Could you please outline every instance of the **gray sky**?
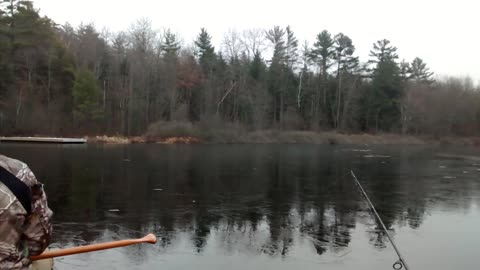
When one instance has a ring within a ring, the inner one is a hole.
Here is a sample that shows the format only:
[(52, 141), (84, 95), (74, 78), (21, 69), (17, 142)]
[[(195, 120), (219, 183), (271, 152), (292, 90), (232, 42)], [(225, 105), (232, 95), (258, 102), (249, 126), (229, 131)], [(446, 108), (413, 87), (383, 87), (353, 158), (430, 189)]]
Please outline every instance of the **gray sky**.
[(439, 0), (435, 1), (419, 0), (403, 0), (399, 1), (383, 0), (292, 0), (288, 1), (268, 0), (217, 1), (213, 0), (175, 0), (171, 1), (137, 0), (133, 1), (117, 0), (35, 0), (34, 3), (42, 15), (46, 15), (61, 24), (68, 22), (75, 26), (82, 22), (86, 23), (93, 22), (99, 29), (106, 27), (113, 31), (127, 30), (131, 23), (142, 17), (151, 19), (154, 28), (159, 29), (167, 27), (180, 34), (186, 43), (190, 43), (199, 32), (200, 27), (205, 27), (213, 37), (216, 48), (220, 46), (224, 33), (231, 29), (242, 30), (248, 28), (270, 28), (274, 25), (291, 26), (301, 44), (306, 40), (312, 45), (316, 35), (324, 29), (334, 34), (341, 32), (351, 37), (357, 50), (356, 54), (364, 61), (368, 60), (368, 54), (374, 42), (379, 39), (387, 38), (397, 47), (400, 58), (410, 61), (417, 56), (421, 57), (437, 75), (471, 76), (476, 82), (480, 80), (480, 37), (478, 30), (479, 3), (474, 0)]

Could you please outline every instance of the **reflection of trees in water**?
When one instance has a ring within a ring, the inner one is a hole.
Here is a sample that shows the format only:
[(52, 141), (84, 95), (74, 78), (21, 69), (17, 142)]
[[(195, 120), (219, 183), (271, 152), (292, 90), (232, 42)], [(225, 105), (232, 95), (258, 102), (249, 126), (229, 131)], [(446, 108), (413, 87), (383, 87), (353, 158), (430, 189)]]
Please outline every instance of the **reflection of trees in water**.
[[(356, 169), (356, 173), (388, 228), (393, 230), (397, 225), (418, 228), (431, 204), (465, 209), (470, 206), (473, 192), (479, 188), (469, 178), (453, 185), (451, 179), (427, 178), (438, 170), (438, 162), (426, 159), (414, 159), (406, 153), (390, 159), (366, 159), (358, 155), (332, 147), (288, 146), (277, 147), (223, 146), (170, 146), (158, 147), (134, 145), (109, 148), (96, 147), (85, 149), (66, 148), (50, 148), (28, 149), (22, 154), (35, 170), (36, 175), (46, 180), (51, 205), (55, 212), (55, 220), (62, 225), (56, 227), (55, 242), (62, 244), (80, 244), (110, 238), (138, 237), (150, 230), (159, 235), (159, 249), (169, 249), (181, 240), (180, 235), (187, 234), (193, 251), (201, 253), (211, 244), (227, 252), (250, 252), (275, 256), (286, 256), (299, 239), (306, 239), (319, 255), (328, 251), (340, 252), (350, 244), (352, 231), (369, 209), (348, 174), (351, 168)], [(376, 220), (369, 215), (369, 235), (372, 245), (382, 248), (388, 240)], [(440, 200), (448, 196), (457, 198), (453, 201)], [(41, 151), (43, 158), (36, 158)], [(113, 208), (120, 212), (109, 212)]]
[(292, 227), (290, 216), (290, 210), (292, 202), (292, 198), (294, 187), (294, 182), (289, 179), (287, 174), (288, 166), (283, 158), (276, 151), (272, 160), (266, 169), (266, 176), (268, 180), (268, 184), (266, 196), (266, 218), (269, 226), (270, 238), (269, 242), (264, 245), (263, 250), (267, 254), (272, 255), (279, 253), (283, 256), (285, 256), (293, 242), (291, 234)]

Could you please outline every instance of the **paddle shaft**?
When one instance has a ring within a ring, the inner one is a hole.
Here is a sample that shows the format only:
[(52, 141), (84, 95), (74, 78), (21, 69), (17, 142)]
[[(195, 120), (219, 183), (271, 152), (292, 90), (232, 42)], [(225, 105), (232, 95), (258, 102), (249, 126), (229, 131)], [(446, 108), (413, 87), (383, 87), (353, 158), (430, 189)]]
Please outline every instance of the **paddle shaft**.
[(32, 261), (45, 259), (50, 258), (70, 255), (89, 252), (108, 249), (126, 246), (142, 243), (148, 243), (155, 244), (157, 240), (153, 234), (151, 234), (139, 239), (131, 239), (115, 241), (103, 243), (89, 245), (70, 248), (56, 250), (48, 251), (36, 256), (31, 256), (30, 258)]

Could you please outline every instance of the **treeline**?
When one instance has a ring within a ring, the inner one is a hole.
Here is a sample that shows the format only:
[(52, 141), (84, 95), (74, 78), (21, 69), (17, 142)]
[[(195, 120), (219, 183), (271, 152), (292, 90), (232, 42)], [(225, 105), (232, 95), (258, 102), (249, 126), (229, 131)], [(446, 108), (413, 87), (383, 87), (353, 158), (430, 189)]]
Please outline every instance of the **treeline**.
[(184, 44), (179, 36), (170, 30), (155, 31), (148, 20), (138, 20), (126, 32), (112, 33), (98, 30), (90, 24), (73, 27), (69, 25), (59, 26), (46, 17), (41, 17), (30, 1), (9, 0), (0, 4), (0, 126), (3, 134), (42, 134), (55, 135), (78, 134), (118, 134), (131, 136), (144, 133), (151, 124), (159, 122), (190, 122), (208, 129), (236, 126), (247, 130), (270, 129), (327, 130), (333, 129), (350, 132), (396, 132), (442, 136), (447, 135), (477, 135), (480, 130), (480, 93), (469, 79), (448, 78), (437, 82), (421, 57), (410, 62), (400, 61), (396, 48), (385, 38), (374, 43), (369, 58), (361, 61), (356, 55), (353, 41), (343, 33), (334, 34), (324, 30), (317, 35), (314, 44), (300, 43), (290, 27), (275, 26), (271, 29), (252, 29), (241, 32), (231, 31), (225, 34), (221, 48), (215, 48), (206, 29), (201, 29), (193, 44)]

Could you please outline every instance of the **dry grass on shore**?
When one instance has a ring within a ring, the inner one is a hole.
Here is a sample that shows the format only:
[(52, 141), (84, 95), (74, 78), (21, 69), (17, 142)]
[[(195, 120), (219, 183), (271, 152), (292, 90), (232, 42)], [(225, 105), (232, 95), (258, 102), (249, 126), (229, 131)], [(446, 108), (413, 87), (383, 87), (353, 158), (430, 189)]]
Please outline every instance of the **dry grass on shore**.
[(123, 144), (140, 143), (144, 143), (147, 141), (142, 137), (132, 137), (116, 136), (112, 136), (102, 135), (104, 136), (87, 137), (87, 141), (90, 143), (112, 144)]
[[(207, 131), (199, 133), (195, 136), (154, 136), (132, 137), (130, 138), (118, 136), (105, 136), (88, 137), (88, 143), (112, 144), (151, 143), (176, 144), (196, 144), (200, 143), (223, 144), (321, 144), (329, 144), (333, 145), (338, 144), (405, 144), (416, 145), (429, 143), (426, 140), (411, 136), (404, 136), (393, 134), (372, 135), (368, 134), (344, 134), (332, 132), (294, 131), (289, 131), (267, 130), (248, 132), (242, 132), (224, 129), (224, 130)], [(443, 144), (455, 144), (454, 139), (447, 142), (443, 141)], [(468, 144), (466, 140), (463, 144)]]
[(248, 131), (237, 126), (210, 128), (203, 126), (199, 126), (186, 122), (159, 122), (150, 126), (144, 136), (134, 137), (112, 136), (103, 136), (89, 137), (88, 142), (92, 143), (115, 144), (146, 143), (183, 144), (196, 144), (200, 143), (213, 144), (315, 144), (346, 145), (350, 144), (355, 145), (363, 144), (386, 145), (420, 145), (424, 144), (441, 145), (480, 145), (480, 139), (474, 137), (470, 138), (460, 137), (445, 137), (437, 138), (403, 135), (391, 133), (371, 134), (362, 133), (358, 134), (349, 134), (332, 131), (317, 132), (313, 131), (287, 130), (268, 130)]

